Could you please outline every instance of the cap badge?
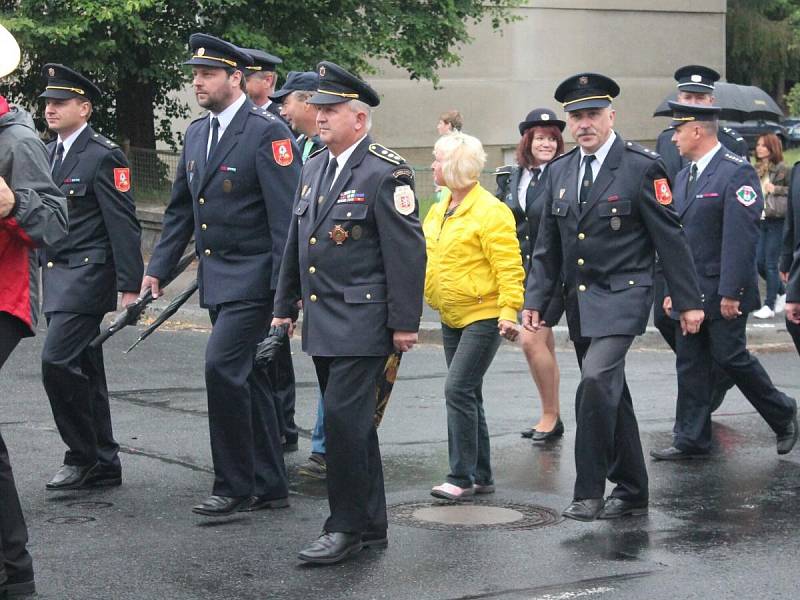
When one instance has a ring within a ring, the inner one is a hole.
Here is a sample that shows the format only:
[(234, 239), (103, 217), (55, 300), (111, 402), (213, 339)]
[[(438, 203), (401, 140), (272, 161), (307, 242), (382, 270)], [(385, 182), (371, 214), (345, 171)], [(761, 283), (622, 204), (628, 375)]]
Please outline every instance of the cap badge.
[(205, 48), (204, 47), (200, 47), (199, 49), (198, 47), (197, 53), (196, 51), (197, 56), (204, 56), (205, 52)]
[(703, 80), (702, 79), (701, 75), (695, 74), (691, 76), (691, 81), (697, 83), (701, 82)]
[(51, 67), (48, 70), (48, 74), (50, 77), (54, 77), (55, 75), (55, 69)]
[(326, 73), (326, 68), (324, 65), (319, 67), (319, 75), (322, 77), (324, 77)]
[(579, 84), (582, 85), (587, 85), (588, 83), (588, 77), (586, 76), (581, 76), (578, 80)]
[(540, 115), (540, 120), (544, 121), (548, 121), (550, 119), (550, 115), (545, 113), (544, 113)]

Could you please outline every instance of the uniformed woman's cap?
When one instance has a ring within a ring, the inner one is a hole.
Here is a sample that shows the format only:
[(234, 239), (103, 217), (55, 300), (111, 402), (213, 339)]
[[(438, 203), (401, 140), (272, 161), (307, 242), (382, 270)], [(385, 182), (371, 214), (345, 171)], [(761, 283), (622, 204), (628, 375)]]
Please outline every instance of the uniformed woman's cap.
[(613, 98), (617, 96), (620, 90), (618, 84), (610, 78), (600, 74), (592, 73), (580, 73), (564, 80), (557, 88), (554, 95), (555, 99), (562, 103), (564, 110), (568, 112), (592, 108), (607, 108), (611, 103)]
[(286, 96), (295, 91), (316, 91), (319, 86), (319, 77), (317, 73), (313, 71), (305, 72), (290, 71), (287, 75), (287, 79), (282, 87), (272, 95), (269, 96), (270, 99), (278, 103), (282, 103)]
[(672, 111), (672, 120), (670, 127), (675, 128), (688, 123), (702, 121), (713, 121), (717, 120), (722, 109), (717, 106), (686, 104), (670, 101), (667, 103)]
[(254, 59), (253, 63), (247, 65), (245, 72), (245, 76), (260, 72), (274, 72), (277, 65), (282, 63), (283, 61), (278, 57), (258, 49), (242, 48), (239, 50), (241, 50), (248, 54)]
[(256, 62), (249, 53), (229, 42), (207, 34), (195, 33), (190, 36), (189, 44), (192, 51), (192, 57), (182, 64), (188, 65), (235, 69), (246, 72), (246, 68)]
[(317, 71), (319, 78), (319, 86), (316, 93), (308, 102), (312, 104), (335, 104), (355, 100), (359, 100), (371, 106), (378, 106), (380, 102), (378, 94), (366, 83), (333, 62), (323, 61), (318, 64)]
[(3, 77), (13, 72), (20, 62), (21, 54), (19, 46), (12, 34), (0, 24), (0, 77)]
[(558, 127), (560, 131), (564, 130), (566, 124), (563, 120), (559, 120), (551, 109), (543, 108), (537, 108), (529, 112), (525, 120), (519, 123), (519, 127), (520, 135), (524, 135), (527, 130), (535, 126), (554, 126)]
[(101, 90), (92, 82), (81, 74), (66, 66), (54, 63), (48, 63), (43, 66), (42, 73), (46, 80), (45, 90), (40, 94), (38, 98), (63, 99), (79, 98), (94, 103), (98, 101), (102, 95)]
[(698, 93), (705, 93), (709, 94), (713, 93), (715, 82), (720, 79), (720, 74), (716, 71), (708, 67), (695, 65), (688, 65), (678, 69), (674, 74), (678, 89), (682, 91)]

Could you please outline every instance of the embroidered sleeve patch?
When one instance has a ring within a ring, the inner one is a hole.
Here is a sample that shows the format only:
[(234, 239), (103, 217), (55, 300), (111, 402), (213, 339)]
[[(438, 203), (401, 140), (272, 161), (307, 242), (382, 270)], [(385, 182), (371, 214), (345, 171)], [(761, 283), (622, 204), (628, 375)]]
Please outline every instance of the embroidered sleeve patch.
[(399, 213), (406, 216), (412, 214), (416, 206), (414, 193), (411, 187), (412, 186), (405, 185), (394, 188), (394, 204), (397, 211)]
[(748, 207), (755, 203), (757, 198), (757, 194), (753, 187), (746, 185), (739, 188), (736, 192), (736, 196), (738, 201), (744, 206)]
[(293, 158), (292, 146), (289, 139), (284, 139), (271, 142), (272, 144), (273, 156), (276, 163), (281, 166), (288, 166), (292, 164)]
[(116, 189), (121, 192), (128, 192), (131, 186), (130, 179), (130, 168), (114, 168), (114, 184)]
[(672, 193), (667, 179), (663, 178), (654, 181), (655, 196), (660, 205), (666, 205), (672, 204)]

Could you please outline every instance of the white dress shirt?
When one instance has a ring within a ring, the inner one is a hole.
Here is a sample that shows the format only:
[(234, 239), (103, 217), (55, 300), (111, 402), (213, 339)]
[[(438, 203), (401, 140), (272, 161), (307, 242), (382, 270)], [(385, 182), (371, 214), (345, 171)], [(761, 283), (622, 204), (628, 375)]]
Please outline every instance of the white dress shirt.
[[(334, 178), (331, 184), (331, 188), (332, 188), (339, 176), (343, 168), (356, 148), (363, 140), (367, 136), (365, 135), (352, 145), (335, 157), (337, 161), (337, 167)], [(328, 190), (324, 190), (327, 192)]]
[[(616, 139), (616, 134), (612, 129), (611, 134), (604, 144), (599, 149), (593, 153), (594, 159), (590, 164), (592, 171), (592, 182), (596, 181), (600, 169), (609, 152), (611, 147)], [(583, 180), (584, 170), (584, 157), (588, 155), (581, 146), (580, 151), (580, 163), (578, 175), (578, 189), (580, 189)]]
[(88, 123), (84, 123), (80, 128), (71, 134), (65, 139), (62, 139), (61, 135), (58, 135), (57, 142), (62, 144), (64, 149), (62, 160), (63, 161), (66, 157), (71, 147), (79, 136), (88, 125)]
[(710, 151), (698, 160), (690, 163), (689, 167), (691, 170), (691, 164), (697, 164), (697, 176), (698, 180), (704, 170), (708, 165), (711, 161), (717, 152), (721, 149), (722, 145), (718, 142)]
[[(533, 178), (533, 167), (530, 169), (523, 169), (520, 178), (518, 186), (518, 203), (524, 212), (526, 209), (526, 203), (528, 187)], [(534, 168), (538, 168), (540, 172), (538, 181), (541, 182), (546, 167), (546, 163)]]
[(212, 131), (211, 120), (215, 117), (219, 120), (218, 143), (221, 140), (224, 133), (238, 111), (245, 102), (247, 98), (245, 94), (242, 94), (239, 98), (221, 112), (217, 114), (210, 112), (209, 115), (209, 134), (207, 142), (207, 156), (210, 149)]

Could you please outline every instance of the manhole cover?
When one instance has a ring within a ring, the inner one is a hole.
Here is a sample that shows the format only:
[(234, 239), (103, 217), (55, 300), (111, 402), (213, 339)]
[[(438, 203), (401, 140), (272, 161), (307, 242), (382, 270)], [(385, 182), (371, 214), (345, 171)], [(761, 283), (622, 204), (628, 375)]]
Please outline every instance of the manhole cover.
[(435, 530), (475, 530), (494, 529), (519, 530), (537, 528), (557, 523), (560, 519), (559, 513), (549, 508), (536, 505), (509, 503), (495, 503), (480, 501), (474, 501), (469, 503), (453, 502), (420, 502), (396, 504), (389, 507), (390, 519), (397, 524)]
[(47, 520), (49, 523), (62, 525), (60, 524), (69, 525), (78, 524), (82, 524), (95, 521), (94, 517), (82, 516), (64, 516), (60, 517), (55, 517)]
[(80, 502), (76, 502), (66, 505), (70, 508), (81, 509), (94, 510), (108, 508), (112, 507), (113, 503), (109, 502), (91, 501), (84, 501)]

